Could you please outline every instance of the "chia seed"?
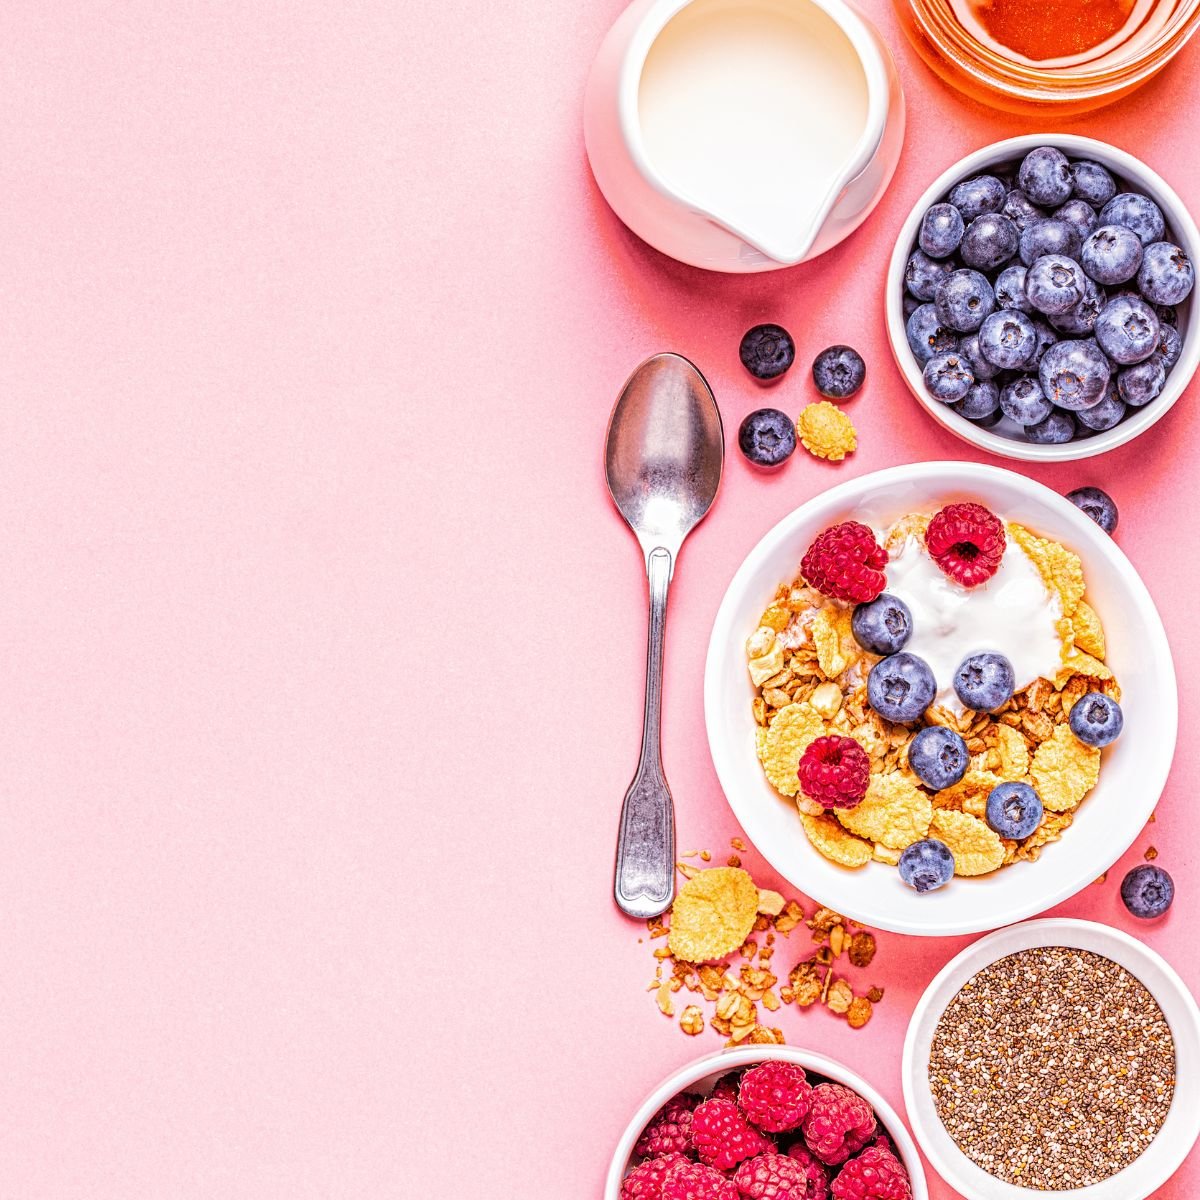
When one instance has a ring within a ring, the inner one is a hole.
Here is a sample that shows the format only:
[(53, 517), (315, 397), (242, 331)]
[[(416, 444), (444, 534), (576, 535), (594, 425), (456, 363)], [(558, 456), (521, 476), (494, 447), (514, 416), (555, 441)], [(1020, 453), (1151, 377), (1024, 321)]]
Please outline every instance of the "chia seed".
[(1170, 1028), (1157, 1002), (1140, 981), (1116, 962), (1087, 951), (1063, 947), (1037, 947), (1002, 958), (970, 978), (944, 1011), (936, 1029), (930, 1053), (929, 1081), (936, 1108), (946, 1130), (966, 1156), (991, 1175), (1013, 1185), (1036, 1190), (1073, 1190), (1105, 1180), (1129, 1165), (1147, 1149), (1166, 1119), (1174, 1091), (1176, 1053)]

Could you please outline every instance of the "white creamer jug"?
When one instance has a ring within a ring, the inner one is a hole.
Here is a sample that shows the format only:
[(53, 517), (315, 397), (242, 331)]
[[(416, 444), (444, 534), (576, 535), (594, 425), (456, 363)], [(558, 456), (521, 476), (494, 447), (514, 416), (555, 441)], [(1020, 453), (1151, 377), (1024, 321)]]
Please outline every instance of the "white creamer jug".
[(584, 105), (584, 137), (593, 173), (606, 200), (629, 228), (658, 250), (688, 264), (728, 272), (755, 272), (795, 265), (828, 250), (859, 226), (881, 197), (898, 162), (905, 127), (903, 97), (892, 58), (874, 28), (843, 0), (635, 0), (606, 35), (589, 76)]

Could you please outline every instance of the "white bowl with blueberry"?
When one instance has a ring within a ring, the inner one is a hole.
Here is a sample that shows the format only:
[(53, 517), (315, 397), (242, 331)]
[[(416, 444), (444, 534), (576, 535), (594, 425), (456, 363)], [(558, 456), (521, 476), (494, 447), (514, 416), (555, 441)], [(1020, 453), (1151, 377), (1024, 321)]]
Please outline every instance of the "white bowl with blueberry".
[(889, 337), (898, 366), (917, 399), (938, 422), (964, 440), (1005, 457), (1037, 461), (1063, 461), (1090, 457), (1126, 443), (1160, 419), (1179, 398), (1200, 363), (1200, 333), (1193, 327), (1192, 308), (1200, 232), (1179, 197), (1160, 176), (1127, 152), (1093, 139), (1068, 134), (1037, 134), (997, 142), (962, 159), (937, 179), (918, 202), (900, 232), (888, 272), (886, 314)]

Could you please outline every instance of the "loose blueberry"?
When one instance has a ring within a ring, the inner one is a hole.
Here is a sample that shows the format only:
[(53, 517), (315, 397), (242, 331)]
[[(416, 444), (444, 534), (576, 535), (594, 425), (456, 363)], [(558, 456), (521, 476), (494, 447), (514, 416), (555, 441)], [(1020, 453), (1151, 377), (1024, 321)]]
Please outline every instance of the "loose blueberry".
[(1082, 243), (1082, 239), (1077, 229), (1067, 221), (1051, 218), (1028, 225), (1020, 235), (1019, 250), (1021, 261), (1029, 268), (1037, 259), (1047, 255), (1061, 255), (1074, 260), (1078, 257)]
[(1063, 203), (1071, 196), (1074, 183), (1068, 160), (1062, 152), (1053, 147), (1043, 146), (1030, 151), (1021, 163), (1018, 173), (1018, 186), (1034, 203), (1047, 207), (1054, 207)]
[(1133, 231), (1121, 225), (1106, 225), (1098, 227), (1084, 242), (1080, 252), (1080, 262), (1087, 274), (1098, 283), (1108, 286), (1124, 283), (1136, 276), (1143, 259), (1143, 247), (1141, 241)]
[(1079, 508), (1108, 534), (1113, 535), (1117, 527), (1119, 514), (1116, 504), (1108, 494), (1101, 489), (1093, 486), (1084, 486), (1067, 493), (1066, 498)]
[(1039, 380), (1033, 376), (1022, 376), (1005, 384), (1000, 392), (999, 403), (1004, 415), (1017, 424), (1028, 427), (1036, 425), (1050, 415), (1053, 410), (1053, 405), (1046, 397)]
[(979, 652), (969, 656), (958, 666), (954, 679), (954, 689), (960, 701), (967, 707), (979, 712), (992, 712), (999, 708), (1011, 698), (1015, 689), (1015, 674), (1010, 660), (1004, 655), (994, 652)]
[(983, 271), (991, 271), (1006, 263), (1016, 254), (1019, 243), (1019, 231), (1012, 220), (999, 213), (985, 213), (971, 222), (962, 238), (959, 255), (966, 266)]
[(964, 234), (965, 223), (958, 209), (947, 203), (939, 203), (932, 206), (925, 214), (922, 220), (918, 237), (918, 243), (922, 251), (934, 259), (941, 259), (948, 257), (958, 249)]
[(879, 661), (868, 674), (868, 703), (882, 718), (897, 723), (908, 723), (919, 719), (928, 708), (936, 695), (937, 687), (933, 672), (924, 660), (906, 651), (901, 651)]
[(985, 819), (989, 827), (1002, 838), (1022, 840), (1035, 832), (1041, 823), (1043, 812), (1042, 801), (1032, 786), (1022, 782), (1004, 782), (992, 789), (986, 802)]
[(776, 324), (765, 323), (754, 326), (745, 333), (741, 341), (739, 353), (742, 363), (752, 376), (760, 380), (773, 380), (787, 371), (795, 358), (795, 345), (788, 331)]
[(969, 333), (978, 330), (986, 318), (995, 308), (995, 298), (993, 288), (985, 276), (978, 271), (968, 269), (954, 270), (938, 285), (935, 295), (935, 304), (941, 323), (963, 333)]
[(1023, 231), (1028, 225), (1047, 217), (1047, 212), (1033, 203), (1024, 193), (1018, 189), (1009, 191), (1001, 210), (1002, 214), (1006, 216), (1013, 221), (1019, 231)]
[(857, 605), (853, 612), (851, 625), (853, 634), (859, 645), (869, 652), (885, 656), (899, 652), (912, 634), (912, 615), (906, 604), (897, 597), (886, 592), (881, 594), (873, 601)]
[(919, 364), (924, 365), (932, 356), (949, 353), (957, 348), (957, 333), (942, 323), (933, 304), (927, 303), (918, 307), (907, 320), (906, 331), (909, 345)]
[(956, 352), (935, 356), (926, 363), (923, 372), (923, 378), (926, 389), (934, 398), (944, 403), (950, 404), (964, 399), (975, 380), (966, 360)]
[(1070, 165), (1074, 194), (1095, 208), (1101, 208), (1110, 201), (1116, 193), (1116, 184), (1110, 172), (1100, 164), (1087, 160), (1079, 160)]
[(1136, 233), (1144, 246), (1162, 240), (1165, 230), (1165, 221), (1161, 210), (1155, 202), (1148, 197), (1137, 193), (1122, 193), (1115, 196), (1102, 207), (1099, 217), (1101, 226), (1113, 224), (1124, 226)]
[(987, 359), (983, 354), (978, 333), (971, 333), (960, 340), (957, 348), (958, 352), (967, 362), (977, 383), (983, 381), (992, 380), (996, 375), (999, 369)]
[(979, 422), (998, 414), (1000, 392), (998, 384), (993, 380), (976, 380), (964, 398), (953, 406), (955, 412), (970, 420)]
[(1109, 745), (1120, 736), (1123, 726), (1123, 714), (1119, 704), (1104, 693), (1094, 691), (1086, 694), (1076, 701), (1070, 710), (1069, 723), (1071, 730), (1080, 741), (1089, 746), (1102, 747)]
[(738, 441), (739, 447), (743, 454), (752, 464), (762, 467), (775, 467), (787, 460), (796, 448), (796, 430), (794, 422), (788, 415), (774, 408), (763, 408), (750, 413), (739, 426)]
[(1039, 368), (1039, 380), (1046, 398), (1055, 406), (1072, 411), (1079, 411), (1099, 403), (1104, 397), (1111, 374), (1111, 365), (1094, 339), (1058, 342), (1046, 350)]
[(911, 844), (901, 853), (897, 869), (903, 882), (919, 893), (924, 893), (938, 889), (946, 885), (954, 875), (954, 860), (950, 849), (942, 842), (936, 839), (929, 838)]
[(833, 399), (845, 399), (855, 394), (862, 386), (865, 379), (866, 369), (862, 356), (850, 346), (838, 344), (824, 349), (814, 360), (812, 371), (815, 384), (820, 394)]
[(1143, 864), (1129, 870), (1121, 884), (1121, 899), (1132, 916), (1142, 919), (1154, 919), (1164, 914), (1170, 907), (1174, 898), (1174, 883), (1169, 873), (1156, 865)]
[(1025, 286), (1027, 270), (1025, 266), (1015, 264), (1004, 269), (999, 275), (994, 286), (994, 291), (998, 307), (1002, 309), (1014, 309), (1029, 313), (1034, 311), (1025, 292)]
[(1161, 394), (1166, 381), (1166, 368), (1162, 359), (1156, 355), (1142, 362), (1121, 370), (1117, 376), (1118, 393), (1128, 406), (1135, 407), (1142, 407), (1154, 400)]
[(1036, 259), (1028, 269), (1026, 277), (1026, 294), (1033, 308), (1046, 315), (1063, 314), (1074, 308), (1084, 297), (1084, 271), (1074, 259), (1060, 254), (1049, 254)]
[(1018, 310), (1001, 310), (988, 316), (980, 329), (979, 344), (982, 354), (994, 367), (1002, 369), (1018, 369), (1029, 364), (1037, 350), (1038, 334), (1033, 322), (1026, 314)]
[(1053, 216), (1056, 220), (1064, 221), (1075, 229), (1081, 241), (1090, 235), (1097, 226), (1098, 215), (1095, 209), (1083, 199), (1077, 197), (1069, 200), (1054, 211)]
[(1145, 298), (1152, 303), (1169, 306), (1179, 304), (1192, 292), (1195, 281), (1194, 267), (1188, 255), (1178, 246), (1168, 242), (1155, 242), (1146, 246), (1141, 266), (1137, 276), (1137, 284)]
[(1104, 397), (1096, 406), (1076, 412), (1075, 417), (1076, 421), (1087, 429), (1098, 432), (1105, 431), (1116, 426), (1123, 418), (1127, 410), (1126, 404), (1120, 397), (1116, 382), (1111, 378)]
[(1025, 436), (1031, 444), (1064, 444), (1072, 441), (1077, 433), (1076, 425), (1071, 413), (1056, 408), (1042, 421), (1025, 429)]
[(932, 258), (918, 248), (911, 254), (905, 269), (905, 283), (908, 293), (919, 300), (928, 302), (934, 299), (937, 285), (951, 273), (953, 265), (949, 262)]
[(1154, 312), (1146, 302), (1135, 297), (1122, 295), (1108, 301), (1095, 320), (1094, 330), (1095, 338), (1108, 358), (1121, 366), (1140, 362), (1150, 357), (1157, 347), (1159, 335), (1159, 322)]
[(1178, 361), (1182, 351), (1182, 338), (1177, 329), (1160, 318), (1160, 331), (1156, 354), (1168, 370)]
[(1003, 206), (1007, 192), (1004, 183), (994, 176), (984, 175), (960, 182), (949, 192), (949, 202), (959, 210), (965, 222), (969, 222), (982, 215), (999, 211)]
[(953, 786), (963, 778), (969, 764), (970, 756), (964, 739), (956, 732), (941, 726), (931, 725), (919, 731), (910, 743), (908, 750), (908, 763), (910, 768), (926, 786), (936, 791)]

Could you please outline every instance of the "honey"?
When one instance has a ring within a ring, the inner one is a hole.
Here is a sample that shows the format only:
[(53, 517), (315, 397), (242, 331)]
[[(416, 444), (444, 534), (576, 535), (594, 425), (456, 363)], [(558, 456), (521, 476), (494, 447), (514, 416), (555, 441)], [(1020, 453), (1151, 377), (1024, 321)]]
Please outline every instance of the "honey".
[(1122, 32), (1134, 16), (1136, 0), (973, 0), (968, 5), (979, 27), (996, 50), (1007, 49), (1026, 59), (1038, 62), (1075, 57), (1099, 46)]

